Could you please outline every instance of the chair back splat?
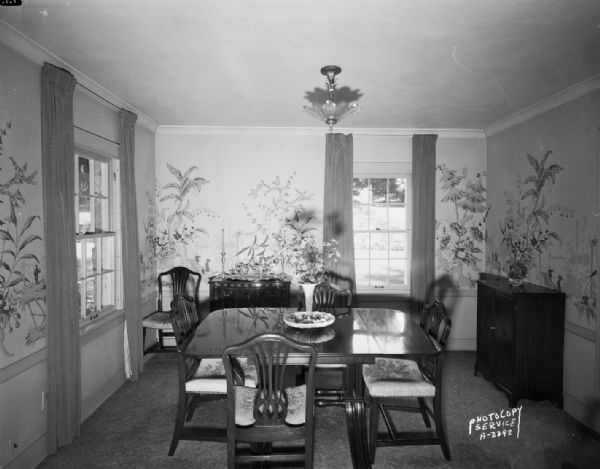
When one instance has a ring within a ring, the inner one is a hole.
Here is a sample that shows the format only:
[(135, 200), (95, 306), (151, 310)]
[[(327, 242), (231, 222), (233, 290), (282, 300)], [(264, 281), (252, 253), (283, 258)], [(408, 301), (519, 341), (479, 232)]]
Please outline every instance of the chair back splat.
[[(240, 344), (228, 347), (224, 352), (223, 358), (227, 379), (227, 412), (228, 468), (234, 468), (236, 464), (264, 461), (303, 462), (305, 467), (312, 468), (314, 440), (314, 370), (317, 358), (315, 345), (298, 342), (276, 333), (267, 333), (259, 335)], [(238, 373), (238, 361), (244, 358), (254, 363), (257, 373), (257, 388), (245, 386)], [(308, 366), (306, 385), (297, 386), (293, 384), (297, 366)], [(283, 444), (273, 445), (278, 442)]]
[[(325, 281), (316, 285), (313, 294), (313, 311), (329, 311), (333, 312), (332, 308), (348, 308), (348, 313), (352, 304), (352, 293), (349, 289), (345, 289), (330, 281)], [(315, 392), (317, 397), (316, 405), (321, 406), (344, 406), (343, 398), (347, 379), (347, 370), (346, 365), (326, 364), (328, 365), (318, 365), (316, 369), (317, 373), (321, 370), (325, 370), (329, 372), (335, 371), (341, 374), (340, 381), (341, 385), (334, 387), (318, 387)], [(304, 295), (299, 293), (299, 310), (304, 309)], [(303, 376), (299, 374), (297, 382), (302, 382)]]
[[(352, 291), (342, 288), (334, 283), (326, 281), (318, 284), (315, 287), (313, 295), (313, 310), (317, 311), (326, 311), (331, 308), (338, 307), (344, 307), (349, 308), (352, 303)], [(301, 291), (298, 296), (298, 300), (299, 308), (302, 309), (305, 307), (304, 302), (304, 295)]]
[(195, 304), (196, 313), (200, 312), (199, 289), (201, 278), (201, 274), (184, 267), (175, 267), (167, 271), (161, 272), (158, 276), (158, 298), (157, 303), (158, 309), (154, 312), (142, 319), (143, 335), (144, 347), (148, 328), (157, 331), (158, 337), (157, 343), (144, 350), (144, 354), (152, 352), (171, 352), (176, 350), (174, 346), (165, 345), (165, 338), (171, 338), (174, 336), (169, 314), (169, 309), (163, 309), (163, 286), (164, 278), (170, 278), (172, 290), (172, 297), (174, 300), (178, 294), (185, 294), (192, 298)]

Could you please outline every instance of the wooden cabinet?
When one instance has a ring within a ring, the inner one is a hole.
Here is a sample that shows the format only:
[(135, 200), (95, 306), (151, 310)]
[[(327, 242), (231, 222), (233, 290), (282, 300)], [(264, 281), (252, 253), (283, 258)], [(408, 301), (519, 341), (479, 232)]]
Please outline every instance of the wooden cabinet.
[(551, 399), (559, 409), (563, 407), (563, 354), (565, 297), (564, 293), (529, 283), (515, 288), (511, 286), (506, 278), (490, 274), (482, 274), (477, 286), (477, 353), (475, 367), (475, 373), (479, 372), (507, 394), (510, 407), (516, 406), (518, 400), (523, 398), (535, 400)]
[(290, 303), (290, 281), (279, 279), (231, 279), (225, 278), (220, 277), (214, 277), (209, 280), (210, 296), (210, 311), (227, 308), (258, 307), (289, 307)]

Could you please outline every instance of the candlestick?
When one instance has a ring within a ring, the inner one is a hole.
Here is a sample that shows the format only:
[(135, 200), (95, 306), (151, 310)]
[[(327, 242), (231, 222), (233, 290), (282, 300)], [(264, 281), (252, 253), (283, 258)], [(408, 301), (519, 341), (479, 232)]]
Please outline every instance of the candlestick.
[(222, 269), (222, 273), (223, 279), (225, 276), (225, 247), (224, 228), (222, 228), (222, 244), (221, 259)]

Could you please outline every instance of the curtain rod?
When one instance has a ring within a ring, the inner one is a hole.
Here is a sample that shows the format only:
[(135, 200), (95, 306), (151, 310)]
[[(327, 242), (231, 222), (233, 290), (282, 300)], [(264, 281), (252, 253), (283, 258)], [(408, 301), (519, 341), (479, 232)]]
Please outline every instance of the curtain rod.
[(108, 104), (120, 111), (122, 108), (116, 105), (107, 99), (79, 82), (76, 82), (76, 85), (82, 88), (104, 101)]
[(82, 131), (95, 136), (99, 138), (114, 144), (118, 146), (120, 146), (120, 143), (112, 140), (103, 136), (76, 125), (73, 127)]

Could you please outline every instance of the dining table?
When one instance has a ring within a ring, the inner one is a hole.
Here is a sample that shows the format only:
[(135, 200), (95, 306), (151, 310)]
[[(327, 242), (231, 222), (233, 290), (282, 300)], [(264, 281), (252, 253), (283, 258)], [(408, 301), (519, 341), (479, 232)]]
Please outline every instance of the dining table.
[(328, 308), (325, 312), (334, 316), (333, 323), (325, 327), (290, 326), (290, 319), (297, 308), (262, 308), (235, 308), (216, 310), (210, 313), (198, 326), (193, 337), (187, 345), (184, 352), (185, 357), (197, 359), (222, 357), (225, 348), (266, 332), (276, 332), (296, 340), (315, 344), (318, 352), (317, 364), (345, 364), (348, 370), (344, 396), (340, 403), (345, 409), (349, 445), (354, 468), (370, 468), (367, 426), (362, 378), (362, 364), (374, 364), (376, 357), (417, 359), (439, 353), (436, 348), (415, 319), (410, 314), (398, 310), (382, 308)]

